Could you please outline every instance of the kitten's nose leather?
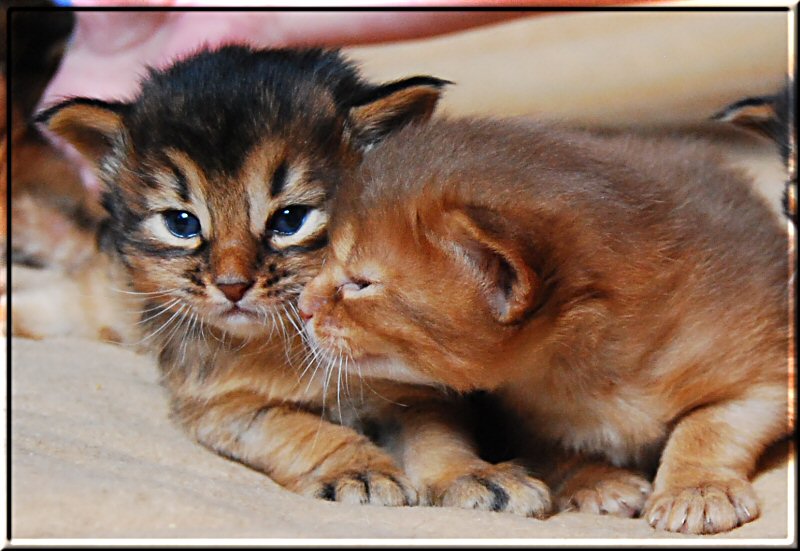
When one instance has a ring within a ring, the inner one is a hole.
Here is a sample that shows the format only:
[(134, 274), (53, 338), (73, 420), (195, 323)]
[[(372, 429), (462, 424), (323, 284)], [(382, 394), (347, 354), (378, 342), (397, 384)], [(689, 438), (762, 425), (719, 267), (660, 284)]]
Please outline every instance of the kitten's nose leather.
[(298, 303), (298, 307), (299, 314), (304, 323), (310, 320), (314, 316), (314, 312), (318, 309), (318, 302), (308, 297), (307, 291), (301, 294), (300, 299)]
[(308, 312), (300, 308), (299, 313), (299, 314), (303, 322), (306, 322), (313, 317), (313, 313)]
[(313, 280), (302, 293), (298, 302), (299, 314), (302, 320), (306, 322), (314, 316), (327, 301), (326, 299), (319, 295), (312, 294), (316, 292), (320, 292), (317, 287), (314, 286)]
[(216, 283), (217, 286), (229, 300), (235, 303), (242, 299), (243, 296), (252, 285), (251, 280), (246, 282), (224, 283)]

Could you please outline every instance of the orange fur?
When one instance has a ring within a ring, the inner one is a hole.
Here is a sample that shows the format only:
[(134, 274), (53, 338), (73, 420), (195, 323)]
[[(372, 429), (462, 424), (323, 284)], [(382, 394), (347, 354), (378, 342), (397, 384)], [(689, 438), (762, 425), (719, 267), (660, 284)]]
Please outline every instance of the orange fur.
[[(537, 124), (449, 120), (405, 129), (370, 152), (357, 177), (337, 198), (331, 237), (333, 256), (300, 297), (308, 330), (321, 350), (343, 354), (365, 374), (445, 384), (459, 391), (492, 390), (524, 421), (529, 460), (543, 441), (556, 447), (551, 463), (564, 453), (604, 458), (606, 467), (585, 464), (570, 471), (574, 481), (552, 479), (562, 502), (594, 511), (611, 496), (639, 496), (635, 504), (604, 506), (621, 514), (639, 513), (659, 529), (708, 534), (727, 530), (758, 516), (758, 506), (747, 479), (764, 447), (787, 433), (788, 348), (786, 234), (765, 203), (755, 196), (746, 175), (726, 167), (706, 144), (626, 137), (604, 137)], [(661, 457), (651, 496), (645, 506), (641, 474)], [(636, 473), (623, 474), (607, 465), (633, 469)], [(594, 495), (576, 499), (585, 485)]]

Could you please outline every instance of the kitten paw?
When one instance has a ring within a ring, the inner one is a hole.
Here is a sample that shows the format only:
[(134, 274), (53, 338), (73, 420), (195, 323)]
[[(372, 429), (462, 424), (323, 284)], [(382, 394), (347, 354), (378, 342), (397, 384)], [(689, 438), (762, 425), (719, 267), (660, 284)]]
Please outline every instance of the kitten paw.
[(759, 516), (759, 505), (752, 487), (747, 481), (734, 479), (727, 481), (714, 481), (696, 487), (680, 488), (673, 488), (653, 494), (646, 507), (645, 517), (651, 526), (657, 529), (690, 534), (711, 534), (728, 531), (754, 519)]
[(400, 472), (394, 472), (374, 470), (364, 471), (347, 471), (318, 480), (308, 486), (301, 493), (325, 500), (354, 504), (368, 504), (388, 506), (412, 506), (418, 504), (418, 495), (412, 484)]
[(630, 518), (639, 515), (644, 508), (646, 501), (652, 490), (651, 484), (638, 474), (622, 469), (603, 466), (592, 466), (584, 469), (579, 473), (570, 478), (558, 494), (559, 511), (573, 511)]
[(445, 487), (432, 492), (431, 502), (435, 505), (511, 513), (523, 516), (541, 518), (547, 517), (551, 510), (551, 500), (549, 488), (541, 481), (528, 475), (523, 467), (509, 463), (503, 463), (495, 465), (487, 464), (456, 478)]

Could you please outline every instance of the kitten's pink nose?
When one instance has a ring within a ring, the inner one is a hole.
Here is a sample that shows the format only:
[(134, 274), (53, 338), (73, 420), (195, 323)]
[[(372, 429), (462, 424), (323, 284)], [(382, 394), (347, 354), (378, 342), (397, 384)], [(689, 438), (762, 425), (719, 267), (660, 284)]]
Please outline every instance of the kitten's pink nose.
[(315, 294), (315, 288), (312, 286), (313, 282), (306, 287), (306, 288), (301, 294), (298, 303), (299, 314), (302, 320), (306, 322), (314, 316), (327, 301), (325, 298)]
[(313, 317), (312, 313), (308, 312), (302, 308), (299, 309), (299, 314), (303, 322), (307, 322), (309, 320)]
[(242, 299), (244, 295), (254, 282), (250, 281), (238, 281), (230, 283), (217, 282), (216, 285), (230, 301), (235, 303)]

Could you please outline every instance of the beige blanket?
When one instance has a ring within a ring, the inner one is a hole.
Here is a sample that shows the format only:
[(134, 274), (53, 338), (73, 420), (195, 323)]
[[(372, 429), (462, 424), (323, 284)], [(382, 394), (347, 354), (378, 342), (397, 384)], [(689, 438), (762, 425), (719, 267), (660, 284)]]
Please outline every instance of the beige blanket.
[[(168, 420), (166, 395), (157, 383), (154, 361), (116, 346), (81, 340), (56, 340), (40, 342), (14, 338), (12, 345), (11, 513), (13, 538), (428, 538), (684, 538), (688, 536), (653, 531), (645, 521), (564, 512), (544, 521), (518, 517), (510, 514), (427, 507), (399, 508), (345, 505), (302, 497), (286, 491), (259, 473), (203, 449)], [(787, 538), (789, 517), (787, 505), (790, 501), (787, 471), (787, 445), (776, 447), (756, 479), (755, 488), (763, 503), (761, 518), (719, 538)]]

